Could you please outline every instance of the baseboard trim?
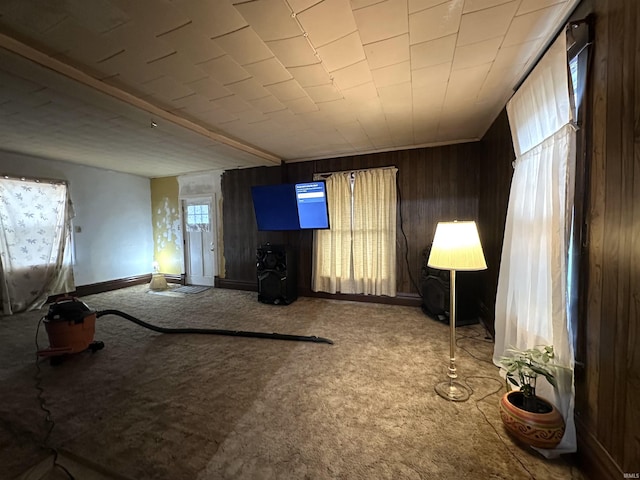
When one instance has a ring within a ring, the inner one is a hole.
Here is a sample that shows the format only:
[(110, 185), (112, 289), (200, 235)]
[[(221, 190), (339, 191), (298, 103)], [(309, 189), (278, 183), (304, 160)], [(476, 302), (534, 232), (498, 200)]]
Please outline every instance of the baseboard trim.
[(257, 281), (258, 280), (254, 281), (230, 280), (231, 279), (220, 278), (216, 277), (215, 286), (221, 288), (241, 290), (248, 291), (253, 291), (258, 292)]
[[(69, 295), (80, 297), (101, 293), (142, 284), (150, 283), (152, 275), (150, 274), (142, 274), (144, 275), (139, 275), (90, 284), (86, 285), (76, 286), (75, 291), (66, 293)], [(168, 283), (174, 283), (183, 284), (183, 279), (181, 274), (164, 274), (165, 277)], [(48, 303), (53, 301), (62, 295), (49, 296)]]
[[(398, 293), (396, 297), (381, 296), (354, 294), (342, 294), (338, 293), (334, 294), (323, 292), (315, 292), (309, 289), (302, 289), (298, 291), (298, 296), (333, 299), (334, 300), (353, 301), (384, 304), (421, 307), (421, 298), (418, 294), (408, 293)], [(233, 280), (217, 277), (215, 287), (258, 292), (257, 282), (237, 280)]]
[(398, 293), (395, 297), (357, 294), (344, 294), (338, 293), (334, 294), (323, 292), (316, 292), (309, 290), (299, 291), (300, 296), (331, 299), (335, 300), (352, 301), (367, 303), (371, 303), (395, 305), (418, 307), (421, 307), (421, 298), (418, 294), (404, 293)]
[(578, 450), (577, 454), (581, 471), (587, 474), (588, 477), (593, 480), (617, 480), (624, 477), (624, 473), (619, 466), (604, 447), (590, 431), (580, 417), (576, 416), (575, 421), (577, 437)]
[(117, 279), (87, 285), (77, 286), (73, 295), (78, 296), (84, 296), (96, 294), (142, 284), (151, 282), (151, 274), (146, 274), (144, 275), (140, 275)]

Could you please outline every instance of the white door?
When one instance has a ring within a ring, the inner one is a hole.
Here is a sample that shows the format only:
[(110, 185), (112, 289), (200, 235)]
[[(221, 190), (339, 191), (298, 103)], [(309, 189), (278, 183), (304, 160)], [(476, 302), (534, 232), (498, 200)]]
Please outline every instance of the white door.
[(214, 286), (214, 277), (217, 273), (216, 234), (215, 212), (213, 208), (215, 198), (209, 197), (182, 200), (184, 230), (186, 283), (190, 285), (199, 285)]

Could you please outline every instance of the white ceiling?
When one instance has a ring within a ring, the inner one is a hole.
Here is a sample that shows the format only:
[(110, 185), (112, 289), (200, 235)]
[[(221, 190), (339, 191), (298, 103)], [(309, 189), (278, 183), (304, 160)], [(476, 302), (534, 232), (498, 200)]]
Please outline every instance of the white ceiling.
[(297, 161), (477, 140), (482, 137), (534, 61), (577, 4), (576, 0), (95, 0), (0, 0), (0, 149), (83, 164), (151, 177), (161, 177), (205, 170), (280, 164), (281, 160)]

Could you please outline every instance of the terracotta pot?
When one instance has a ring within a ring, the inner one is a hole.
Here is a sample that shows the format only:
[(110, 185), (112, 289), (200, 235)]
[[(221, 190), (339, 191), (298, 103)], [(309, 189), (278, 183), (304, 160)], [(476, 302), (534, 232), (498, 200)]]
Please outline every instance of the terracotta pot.
[(500, 400), (500, 412), (502, 420), (509, 433), (519, 441), (531, 446), (544, 449), (553, 449), (558, 445), (564, 435), (565, 423), (559, 411), (548, 401), (540, 397), (536, 397), (537, 411), (545, 413), (535, 413), (524, 410), (518, 406), (522, 406), (523, 393), (519, 391), (512, 391), (506, 393)]

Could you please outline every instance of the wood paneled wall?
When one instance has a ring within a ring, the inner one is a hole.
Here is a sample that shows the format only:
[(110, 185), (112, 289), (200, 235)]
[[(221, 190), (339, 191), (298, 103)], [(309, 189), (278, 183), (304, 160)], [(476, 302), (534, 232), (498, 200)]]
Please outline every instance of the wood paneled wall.
[(495, 313), (495, 303), (506, 216), (513, 172), (512, 164), (515, 159), (508, 118), (504, 109), (485, 135), (482, 141), (484, 152), (483, 164), (480, 173), (480, 182), (483, 187), (480, 191), (479, 204), (479, 220), (478, 227), (485, 254), (488, 269), (482, 273), (480, 296), (483, 315), (487, 327), (494, 335)]
[(591, 78), (592, 83), (589, 161), (590, 177), (587, 219), (589, 228), (585, 262), (586, 295), (583, 312), (583, 330), (578, 332), (583, 351), (584, 375), (576, 380), (576, 415), (582, 458), (595, 470), (594, 478), (622, 478), (624, 473), (640, 473), (640, 324), (640, 28), (640, 3), (636, 0), (600, 0), (592, 2), (595, 15), (595, 44)]
[(413, 304), (419, 304), (418, 289), (422, 265), (422, 252), (431, 243), (437, 222), (443, 220), (477, 220), (480, 185), (479, 174), (483, 151), (481, 142), (471, 143), (303, 162), (288, 163), (280, 166), (227, 171), (222, 176), (225, 257), (226, 271), (223, 283), (237, 287), (251, 288), (256, 286), (255, 253), (257, 246), (263, 243), (286, 243), (296, 250), (298, 257), (299, 292), (303, 295), (311, 295), (311, 258), (312, 232), (257, 232), (250, 192), (251, 185), (312, 180), (314, 173), (392, 166), (398, 167), (398, 186), (401, 198), (398, 220), (397, 245), (397, 289), (400, 297), (413, 297)]

